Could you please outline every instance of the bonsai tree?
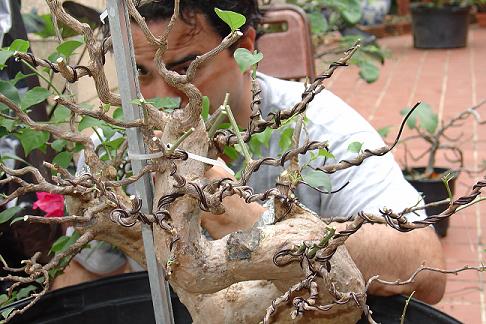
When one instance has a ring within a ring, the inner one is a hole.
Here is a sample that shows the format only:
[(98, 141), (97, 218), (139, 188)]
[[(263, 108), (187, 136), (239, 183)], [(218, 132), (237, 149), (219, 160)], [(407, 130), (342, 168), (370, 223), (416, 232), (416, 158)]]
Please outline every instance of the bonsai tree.
[[(460, 141), (462, 136), (455, 138), (448, 135), (450, 130), (461, 127), (469, 117), (473, 117), (478, 124), (484, 124), (477, 111), (486, 101), (482, 102), (460, 113), (447, 121), (441, 121), (430, 105), (423, 102), (407, 121), (409, 128), (415, 131), (415, 135), (404, 137), (401, 142), (405, 148), (405, 160), (404, 173), (407, 179), (417, 190), (423, 194), (425, 203), (435, 203), (426, 209), (426, 213), (430, 215), (442, 212), (447, 206), (449, 200), (454, 193), (457, 175), (464, 167), (463, 154)], [(406, 148), (410, 146), (409, 142), (418, 140), (425, 142), (427, 146), (421, 154), (415, 156)], [(433, 225), (439, 237), (446, 237), (450, 219), (444, 219)], [(436, 166), (438, 151), (445, 151), (447, 160), (457, 166)], [(412, 167), (408, 165), (408, 160), (417, 161), (426, 158), (426, 164), (422, 167)], [(410, 109), (403, 109), (402, 115), (409, 113)]]
[[(463, 153), (460, 147), (460, 141), (462, 137), (453, 138), (448, 135), (448, 131), (462, 127), (465, 120), (472, 116), (479, 125), (486, 123), (481, 120), (478, 110), (486, 103), (485, 99), (478, 104), (465, 110), (447, 121), (439, 122), (438, 114), (433, 111), (432, 106), (423, 102), (407, 121), (407, 125), (410, 129), (414, 130), (416, 134), (411, 136), (406, 136), (400, 142), (405, 145), (412, 141), (420, 140), (424, 141), (427, 145), (426, 149), (422, 153), (417, 156), (413, 156), (410, 151), (405, 150), (405, 165), (404, 170), (410, 179), (418, 180), (423, 179), (436, 179), (446, 175), (436, 171), (438, 167), (436, 164), (438, 151), (446, 151), (452, 153), (452, 157), (448, 156), (447, 160), (458, 166), (449, 168), (449, 172), (456, 171), (460, 171), (464, 168)], [(426, 163), (423, 172), (419, 172), (415, 169), (410, 167), (407, 162), (408, 158), (417, 161), (425, 157)], [(410, 112), (410, 109), (405, 109), (400, 112), (405, 116)]]
[[(423, 208), (419, 206), (396, 212), (386, 209), (379, 215), (364, 213), (336, 228), (329, 226), (314, 213), (298, 203), (292, 191), (299, 182), (310, 182), (297, 162), (297, 157), (307, 152), (329, 156), (328, 142), (307, 142), (299, 146), (298, 136), (305, 130), (303, 114), (315, 95), (324, 89), (322, 82), (348, 61), (357, 48), (353, 47), (338, 61), (307, 86), (301, 102), (277, 115), (263, 117), (259, 111), (260, 93), (253, 78), (252, 115), (248, 129), (241, 131), (233, 120), (227, 101), (212, 116), (208, 116), (202, 95), (192, 83), (200, 65), (231, 45), (240, 37), (241, 16), (234, 12), (218, 10), (218, 14), (233, 30), (215, 49), (200, 56), (191, 63), (185, 76), (168, 70), (161, 58), (167, 47), (167, 34), (154, 36), (132, 2), (126, 2), (130, 16), (140, 27), (147, 39), (159, 48), (154, 59), (163, 78), (186, 95), (189, 100), (184, 109), (170, 109), (173, 104), (166, 97), (149, 100), (134, 98), (133, 102), (143, 111), (145, 118), (127, 121), (121, 117), (120, 96), (109, 89), (103, 67), (104, 57), (110, 46), (111, 39), (97, 40), (90, 26), (81, 23), (66, 12), (56, 0), (47, 2), (58, 22), (83, 35), (90, 61), (86, 66), (66, 64), (73, 45), (64, 41), (58, 48), (58, 58), (53, 62), (26, 53), (29, 43), (20, 41), (1, 51), (2, 65), (9, 56), (20, 60), (42, 75), (35, 67), (59, 74), (71, 83), (88, 76), (93, 79), (99, 96), (100, 106), (90, 108), (79, 104), (55, 88), (34, 88), (20, 98), (13, 87), (17, 78), (4, 87), (0, 95), (2, 128), (8, 127), (19, 138), (26, 153), (49, 145), (59, 152), (53, 161), (43, 163), (52, 173), (46, 177), (31, 165), (17, 170), (0, 163), (0, 169), (6, 176), (2, 183), (17, 182), (18, 188), (4, 197), (0, 204), (4, 206), (25, 193), (37, 192), (39, 199), (35, 206), (48, 212), (45, 217), (27, 215), (16, 218), (19, 207), (7, 208), (0, 216), (2, 222), (17, 222), (69, 224), (76, 228), (76, 234), (62, 238), (53, 245), (54, 258), (45, 265), (38, 263), (38, 253), (14, 267), (1, 260), (3, 268), (11, 274), (0, 279), (12, 284), (0, 301), (2, 305), (26, 286), (33, 285), (26, 294), (34, 298), (22, 309), (6, 308), (1, 315), (7, 321), (26, 311), (48, 291), (52, 279), (93, 239), (109, 242), (145, 266), (140, 223), (153, 224), (157, 258), (164, 267), (166, 276), (197, 324), (214, 321), (247, 322), (291, 321), (289, 315), (281, 310), (292, 307), (292, 317), (312, 316), (315, 322), (355, 322), (363, 312), (374, 322), (366, 304), (366, 292), (372, 283), (387, 285), (403, 285), (411, 283), (423, 271), (455, 273), (471, 267), (448, 271), (421, 266), (406, 281), (386, 281), (377, 274), (365, 282), (343, 244), (365, 224), (386, 223), (400, 231), (409, 231), (427, 226), (481, 200), (479, 195), (486, 182), (478, 181), (467, 196), (454, 200), (444, 212), (421, 221), (410, 222), (403, 216)], [(245, 231), (232, 233), (217, 240), (208, 240), (201, 233), (200, 210), (224, 213), (223, 199), (234, 195), (244, 198), (247, 203), (270, 200), (273, 205), (270, 221)], [(279, 126), (293, 117), (297, 118), (288, 149), (278, 158), (253, 159), (248, 152), (247, 143), (252, 137)], [(204, 178), (206, 165), (190, 156), (215, 157), (225, 146), (236, 147), (245, 155), (246, 163), (239, 180), (229, 178), (210, 180)], [(127, 149), (126, 130), (139, 128), (151, 153), (147, 158), (151, 162), (134, 175), (127, 166)], [(282, 166), (286, 161), (291, 163), (281, 175), (276, 187), (258, 194), (246, 184), (248, 179), (261, 165)], [(142, 213), (140, 198), (126, 194), (125, 188), (150, 172), (154, 174), (156, 209), (150, 213)], [(377, 158), (392, 150), (393, 145), (370, 150), (355, 149), (358, 153), (354, 159), (321, 166), (317, 171), (324, 175), (356, 166), (371, 156)], [(27, 115), (33, 103), (52, 99), (57, 107), (50, 123), (35, 122)], [(243, 69), (254, 69), (259, 57), (258, 53), (246, 53), (237, 58)], [(85, 167), (75, 174), (71, 168), (73, 153), (84, 149)], [(222, 111), (226, 111), (232, 124), (232, 129), (215, 131)], [(101, 144), (96, 146), (83, 129), (92, 128)], [(67, 216), (59, 217), (62, 198), (67, 203)], [(171, 25), (178, 19), (178, 0), (175, 7)], [(31, 183), (21, 179), (26, 173), (34, 177)], [(225, 315), (217, 311), (224, 303)]]

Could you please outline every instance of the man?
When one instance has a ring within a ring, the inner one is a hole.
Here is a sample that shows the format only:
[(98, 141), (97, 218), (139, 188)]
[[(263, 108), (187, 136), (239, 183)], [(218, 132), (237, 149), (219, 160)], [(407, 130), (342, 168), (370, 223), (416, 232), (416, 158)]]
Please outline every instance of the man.
[[(230, 93), (230, 105), (240, 126), (246, 127), (250, 116), (251, 82), (249, 73), (242, 74), (232, 56), (234, 50), (239, 47), (254, 51), (256, 32), (253, 25), (258, 17), (256, 0), (237, 0), (207, 1), (181, 1), (181, 16), (168, 38), (168, 48), (163, 58), (168, 68), (183, 75), (193, 59), (217, 46), (230, 30), (215, 14), (214, 7), (238, 12), (247, 16), (247, 22), (241, 29), (243, 35), (237, 44), (221, 53), (211, 61), (200, 67), (194, 83), (215, 107), (222, 104), (225, 94)], [(361, 210), (378, 213), (379, 208), (387, 207), (397, 211), (416, 204), (420, 199), (417, 193), (403, 178), (399, 168), (389, 153), (386, 157), (371, 157), (360, 166), (337, 173), (331, 177), (334, 189), (349, 181), (349, 185), (337, 194), (321, 195), (317, 191), (299, 188), (297, 193), (300, 200), (323, 217), (347, 218), (355, 215)], [(432, 227), (407, 233), (401, 233), (383, 225), (366, 225), (347, 240), (346, 247), (366, 280), (378, 273), (383, 280), (406, 280), (424, 261), (428, 266), (443, 267), (444, 263), (440, 243)], [(383, 146), (380, 137), (362, 117), (330, 92), (325, 91), (314, 99), (307, 113), (309, 119), (308, 132), (312, 140), (329, 140), (331, 152), (340, 160), (353, 156), (346, 150), (349, 142), (362, 141), (367, 148), (377, 148)], [(214, 239), (236, 231), (251, 228), (261, 217), (266, 209), (255, 203), (248, 205), (238, 197), (228, 197), (224, 202), (226, 213), (222, 215), (203, 214), (202, 225)], [(183, 94), (167, 85), (158, 73), (153, 61), (156, 49), (147, 42), (140, 28), (135, 25), (132, 29), (136, 59), (139, 71), (141, 91), (145, 98), (160, 97), (182, 97), (182, 108), (187, 101)], [(415, 297), (430, 303), (437, 303), (444, 293), (445, 276), (429, 272), (420, 274), (414, 284), (403, 286), (372, 285), (369, 293), (383, 295), (415, 292)], [(304, 89), (301, 84), (279, 80), (260, 74), (258, 78), (263, 92), (262, 110), (265, 115), (271, 111), (289, 107), (299, 100)], [(173, 0), (148, 3), (138, 9), (154, 34), (162, 35), (173, 12)], [(259, 192), (275, 185), (275, 177), (281, 170), (268, 168), (262, 170), (250, 184)], [(270, 147), (265, 155), (276, 156), (278, 152), (278, 135), (274, 134)], [(226, 177), (226, 172), (215, 167), (206, 173), (209, 178)], [(335, 224), (339, 228), (343, 228), (343, 224)]]

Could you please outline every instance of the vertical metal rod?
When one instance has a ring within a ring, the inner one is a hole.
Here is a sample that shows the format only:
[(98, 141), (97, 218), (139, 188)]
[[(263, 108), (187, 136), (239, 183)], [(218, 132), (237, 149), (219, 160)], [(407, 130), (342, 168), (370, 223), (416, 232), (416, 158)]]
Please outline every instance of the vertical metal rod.
[[(130, 19), (125, 2), (130, 0), (107, 0), (107, 7), (117, 73), (119, 88), (125, 121), (144, 118), (142, 110), (130, 102), (139, 97), (140, 91), (137, 75), (135, 59), (130, 26)], [(155, 254), (152, 227), (142, 223), (142, 232), (150, 285), (155, 317), (157, 324), (173, 324), (174, 322), (168, 283), (163, 279), (163, 272), (158, 262)], [(142, 213), (152, 213), (153, 205), (153, 185), (151, 177), (148, 173), (135, 183), (136, 194), (142, 199)], [(127, 132), (129, 152), (133, 154), (146, 154), (146, 149), (140, 129), (136, 128), (128, 128)], [(132, 160), (131, 164), (134, 175), (138, 173), (145, 167), (146, 161)]]

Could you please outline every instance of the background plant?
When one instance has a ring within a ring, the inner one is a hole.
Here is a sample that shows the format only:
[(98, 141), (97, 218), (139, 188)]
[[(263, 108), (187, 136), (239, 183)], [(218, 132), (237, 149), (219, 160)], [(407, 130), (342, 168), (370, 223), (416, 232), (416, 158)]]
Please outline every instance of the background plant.
[[(315, 0), (311, 1), (299, 0), (286, 0), (287, 3), (293, 4), (299, 6), (305, 10), (309, 18), (314, 41), (317, 46), (322, 42), (324, 37), (331, 32), (338, 31), (357, 26), (361, 19), (361, 4), (359, 0), (348, 0), (344, 1), (330, 0)], [(387, 51), (382, 49), (376, 42), (374, 36), (361, 32), (360, 34), (354, 35), (346, 35), (339, 38), (337, 46), (331, 44), (332, 48), (316, 53), (316, 58), (323, 59), (330, 55), (342, 52), (360, 39), (362, 40), (362, 45), (348, 63), (356, 65), (360, 68), (360, 77), (367, 82), (371, 83), (377, 80), (379, 76), (379, 64), (384, 64), (385, 59), (389, 54)]]
[[(456, 172), (464, 168), (463, 154), (461, 148), (462, 134), (454, 137), (449, 136), (448, 132), (453, 129), (464, 127), (464, 122), (470, 117), (474, 118), (478, 124), (484, 124), (486, 122), (481, 120), (478, 109), (486, 103), (486, 100), (482, 100), (479, 104), (465, 110), (457, 115), (446, 121), (439, 121), (439, 115), (435, 113), (430, 105), (426, 103), (421, 103), (420, 105), (410, 117), (407, 121), (407, 126), (411, 129), (415, 131), (415, 135), (405, 137), (400, 141), (405, 144), (411, 141), (421, 140), (427, 142), (427, 147), (422, 153), (417, 156), (412, 155), (410, 151), (406, 150), (405, 163), (405, 170), (409, 176), (415, 179), (430, 178), (434, 173), (434, 168), (436, 167), (437, 155), (440, 151), (451, 153), (445, 156), (448, 161), (458, 166)], [(425, 157), (426, 159), (425, 169), (424, 173), (418, 174), (409, 167), (407, 160), (409, 158), (415, 162)], [(405, 115), (409, 113), (411, 109), (403, 109), (400, 114)]]

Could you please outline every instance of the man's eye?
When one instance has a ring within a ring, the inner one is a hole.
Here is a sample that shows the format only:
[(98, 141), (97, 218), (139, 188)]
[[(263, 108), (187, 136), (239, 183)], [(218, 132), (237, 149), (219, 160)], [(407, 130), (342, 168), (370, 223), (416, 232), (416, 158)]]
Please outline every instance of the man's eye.
[(137, 65), (137, 70), (140, 77), (145, 76), (149, 73), (148, 72), (146, 68), (140, 65)]

